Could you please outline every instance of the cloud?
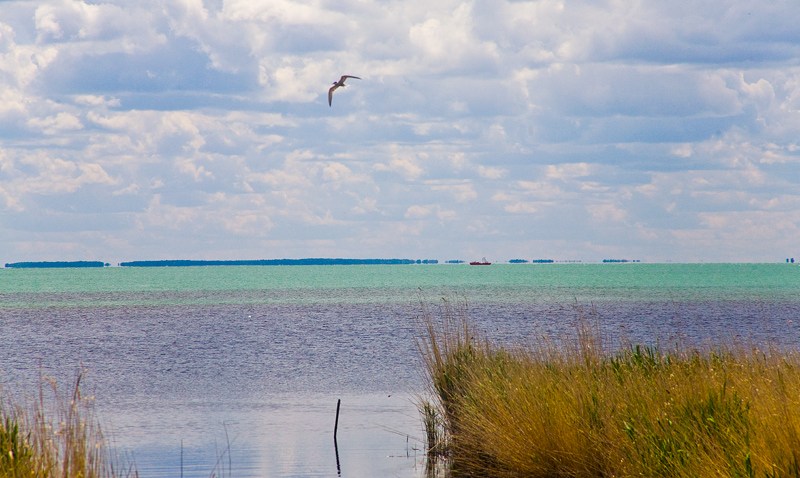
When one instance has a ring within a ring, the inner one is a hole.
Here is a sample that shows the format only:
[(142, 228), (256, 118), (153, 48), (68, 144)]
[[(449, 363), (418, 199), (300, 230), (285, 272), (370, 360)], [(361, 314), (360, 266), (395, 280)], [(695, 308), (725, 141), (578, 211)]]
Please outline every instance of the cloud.
[(540, 209), (538, 205), (532, 202), (518, 201), (511, 201), (504, 206), (504, 210), (510, 213), (521, 214), (533, 214), (538, 213)]
[(447, 194), (459, 203), (463, 203), (475, 200), (479, 197), (472, 182), (470, 181), (441, 181), (433, 180), (426, 183), (430, 185), (432, 191), (448, 193)]
[(480, 176), (486, 179), (495, 179), (495, 180), (503, 178), (507, 173), (505, 169), (497, 167), (479, 165), (477, 169)]
[(17, 36), (13, 27), (0, 19), (0, 76), (8, 86), (19, 89), (16, 94), (23, 94), (24, 88), (28, 86), (36, 79), (40, 72), (48, 67), (58, 57), (58, 49), (50, 45), (20, 44), (15, 40)]
[(430, 217), (433, 217), (439, 220), (453, 220), (456, 216), (455, 211), (446, 210), (442, 209), (439, 205), (428, 204), (426, 205), (413, 205), (408, 207), (404, 215), (405, 219), (426, 219)]
[(454, 69), (461, 70), (465, 69), (470, 70), (491, 67), (498, 55), (495, 43), (488, 41), (482, 41), (473, 35), (473, 23), (474, 19), (471, 5), (467, 3), (459, 3), (450, 11), (438, 11), (434, 15), (410, 26), (408, 33), (411, 44), (416, 48), (417, 56), (421, 61), (420, 66), (425, 65), (427, 71), (437, 72)]
[[(767, 260), (788, 255), (797, 223), (800, 120), (799, 11), (790, 1), (695, 2), (691, 6), (642, 2), (571, 3), (560, 0), (477, 2), (346, 2), (147, 0), (142, 2), (49, 0), (4, 2), (0, 14), (0, 219), (14, 243), (2, 245), (8, 261), (34, 258), (81, 259), (86, 250), (103, 251), (110, 262), (150, 256), (262, 257), (266, 243), (275, 256), (415, 255), (457, 257), (488, 249), (516, 256), (533, 242), (540, 251), (573, 251), (587, 259), (634, 250), (649, 259)], [(329, 108), (326, 97), (330, 83), (344, 73), (360, 75)]]
[(418, 164), (418, 160), (416, 158), (405, 156), (395, 156), (386, 163), (378, 163), (373, 167), (376, 171), (383, 172), (391, 172), (401, 176), (408, 180), (415, 180), (422, 176), (425, 170)]
[(83, 129), (83, 124), (79, 118), (71, 114), (64, 112), (60, 112), (55, 115), (44, 118), (30, 118), (27, 123), (29, 127), (41, 130), (45, 134), (52, 135), (61, 132), (72, 130), (78, 130)]
[(591, 218), (595, 221), (600, 223), (617, 222), (623, 222), (627, 217), (627, 212), (622, 208), (614, 204), (606, 203), (604, 204), (591, 204), (587, 205), (587, 209)]
[(530, 82), (529, 95), (538, 106), (551, 109), (561, 114), (573, 116), (603, 117), (616, 115), (642, 117), (732, 116), (741, 112), (742, 108), (737, 92), (727, 81), (732, 79), (724, 72), (698, 72), (672, 65), (650, 65), (602, 63), (590, 63), (568, 67), (555, 66)]
[(545, 174), (549, 179), (564, 180), (568, 180), (582, 177), (589, 176), (594, 168), (591, 164), (584, 162), (573, 163), (554, 165), (547, 165)]

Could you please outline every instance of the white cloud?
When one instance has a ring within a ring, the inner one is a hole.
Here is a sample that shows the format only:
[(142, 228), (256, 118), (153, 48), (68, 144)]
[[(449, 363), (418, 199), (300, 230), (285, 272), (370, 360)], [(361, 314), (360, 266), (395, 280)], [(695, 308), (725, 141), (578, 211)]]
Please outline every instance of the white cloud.
[(522, 191), (527, 195), (530, 195), (535, 197), (539, 197), (543, 199), (548, 198), (553, 198), (561, 196), (564, 192), (558, 186), (549, 181), (518, 181), (517, 184)]
[(176, 161), (176, 168), (182, 173), (192, 177), (195, 182), (201, 181), (204, 179), (210, 179), (214, 177), (212, 173), (206, 169), (205, 165), (199, 164), (194, 160), (187, 158), (178, 158)]
[(471, 182), (461, 181), (427, 181), (433, 191), (444, 192), (451, 196), (457, 203), (463, 203), (475, 200), (478, 198), (478, 194)]
[(451, 69), (472, 69), (487, 66), (491, 66), (497, 57), (496, 45), (492, 42), (482, 41), (472, 35), (474, 18), (472, 8), (469, 3), (460, 3), (451, 10), (444, 8), (440, 9), (432, 16), (410, 26), (408, 34), (410, 42), (416, 47), (419, 60), (425, 65), (427, 70), (439, 71)]
[(538, 212), (539, 208), (536, 203), (520, 201), (512, 201), (504, 206), (504, 210), (511, 213), (522, 214), (534, 214)]
[(343, 164), (336, 162), (330, 163), (324, 166), (322, 175), (325, 180), (336, 182), (340, 182), (347, 181), (352, 175), (352, 171), (348, 167)]
[(626, 211), (617, 205), (609, 203), (603, 204), (590, 204), (586, 206), (591, 218), (595, 221), (600, 223), (617, 222), (623, 222), (628, 216)]
[(272, 22), (282, 25), (287, 25), (299, 24), (303, 25), (332, 23), (327, 10), (322, 10), (317, 6), (299, 2), (287, 0), (263, 1), (234, 0), (225, 3), (223, 9), (223, 16), (227, 19), (238, 21), (246, 20), (251, 21)]
[(27, 109), (25, 98), (19, 91), (10, 88), (0, 91), (0, 122), (7, 118), (12, 120), (23, 117)]
[[(76, 162), (40, 154), (30, 154), (12, 161), (6, 159), (3, 164), (2, 172), (9, 177), (4, 186), (5, 192), (14, 200), (7, 200), (7, 205), (13, 209), (21, 209), (30, 210), (27, 199), (31, 196), (43, 196), (73, 193), (86, 186), (93, 185), (114, 185), (118, 183), (118, 179), (114, 178), (99, 164), (86, 162)], [(39, 213), (34, 210), (30, 213)]]
[(289, 57), (266, 57), (259, 62), (259, 83), (263, 88), (265, 97), (269, 100), (307, 102), (311, 101), (323, 93), (327, 94), (327, 88), (322, 86), (325, 75), (333, 69), (333, 63), (329, 60), (320, 62), (316, 59)]
[(415, 158), (407, 156), (393, 155), (395, 156), (386, 163), (377, 163), (372, 167), (377, 171), (383, 171), (396, 173), (408, 180), (415, 180), (422, 176), (424, 172), (423, 168), (418, 164), (418, 160)]
[(17, 44), (15, 32), (12, 26), (3, 22), (0, 16), (0, 77), (6, 85), (18, 88), (25, 88), (33, 82), (41, 71), (49, 66), (58, 56), (58, 49), (49, 45)]
[(478, 173), (482, 178), (495, 180), (503, 178), (507, 174), (507, 170), (497, 167), (491, 167), (487, 166), (479, 165), (477, 169), (478, 169)]
[(431, 217), (441, 221), (450, 221), (457, 218), (457, 213), (452, 210), (443, 209), (438, 205), (431, 204), (419, 205), (415, 204), (408, 207), (404, 215), (404, 218), (409, 219), (426, 219)]
[(259, 235), (266, 231), (270, 230), (274, 225), (270, 218), (261, 213), (256, 212), (238, 213), (232, 216), (224, 216), (223, 223), (226, 230), (234, 234), (243, 236), (254, 235)]
[(162, 196), (159, 194), (155, 194), (148, 205), (145, 213), (137, 216), (137, 227), (141, 230), (146, 230), (153, 227), (164, 229), (183, 231), (184, 235), (187, 232), (185, 227), (192, 224), (200, 224), (201, 214), (201, 210), (197, 208), (175, 206), (162, 203)]
[(77, 95), (73, 98), (76, 104), (94, 107), (118, 107), (121, 105), (119, 99), (102, 95)]
[(433, 213), (435, 206), (431, 205), (413, 205), (408, 207), (403, 217), (416, 219), (430, 216)]
[(59, 49), (75, 54), (80, 45), (92, 45), (91, 50), (83, 53), (90, 55), (114, 52), (123, 52), (130, 53), (146, 51), (155, 46), (164, 44), (166, 37), (157, 33), (152, 29), (155, 19), (149, 9), (136, 5), (119, 6), (108, 3), (92, 4), (79, 1), (62, 0), (48, 2), (37, 6), (33, 15), (34, 26), (39, 44), (53, 44)]
[(65, 131), (76, 130), (83, 129), (83, 124), (79, 118), (71, 114), (63, 112), (60, 112), (53, 116), (49, 116), (45, 118), (32, 118), (27, 121), (28, 125), (33, 128), (39, 129), (44, 133), (50, 135)]
[(547, 165), (545, 174), (547, 178), (558, 180), (568, 180), (588, 176), (592, 173), (595, 168), (592, 164), (584, 162), (578, 163), (571, 163), (556, 165)]
[(357, 200), (357, 204), (351, 208), (351, 212), (358, 215), (371, 213), (378, 212), (378, 203), (377, 198), (373, 197), (358, 197)]

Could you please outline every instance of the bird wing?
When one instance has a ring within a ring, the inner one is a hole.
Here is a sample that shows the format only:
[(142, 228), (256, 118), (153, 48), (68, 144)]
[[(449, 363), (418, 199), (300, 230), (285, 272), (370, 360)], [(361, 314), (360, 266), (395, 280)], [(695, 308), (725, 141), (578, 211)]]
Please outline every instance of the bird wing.
[(328, 89), (328, 96), (329, 106), (332, 106), (332, 98), (334, 90), (339, 86), (337, 85), (335, 85)]
[(344, 82), (347, 78), (361, 79), (360, 77), (349, 75), (344, 75), (340, 78), (340, 82)]

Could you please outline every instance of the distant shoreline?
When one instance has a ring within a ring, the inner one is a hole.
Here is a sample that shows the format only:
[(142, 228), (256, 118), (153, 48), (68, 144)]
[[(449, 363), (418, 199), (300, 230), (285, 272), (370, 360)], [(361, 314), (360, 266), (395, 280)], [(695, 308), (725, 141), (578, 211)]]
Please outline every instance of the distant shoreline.
[[(304, 258), (302, 259), (271, 259), (249, 260), (153, 260), (120, 262), (117, 266), (124, 267), (180, 267), (203, 266), (273, 266), (296, 265), (389, 265), (422, 264), (439, 264), (437, 259), (360, 259), (338, 258)], [(98, 261), (28, 261), (26, 262), (6, 263), (5, 268), (95, 268), (110, 267), (109, 263)]]
[(437, 264), (439, 260), (429, 259), (359, 259), (337, 258), (305, 258), (301, 259), (271, 259), (249, 260), (155, 260), (122, 262), (118, 266), (125, 267), (164, 267), (175, 266), (179, 267), (194, 266), (269, 266), (292, 265), (390, 265), (417, 264)]
[[(427, 265), (444, 264), (448, 265), (461, 264), (467, 264), (467, 261), (454, 259), (441, 262), (437, 259), (379, 259), (327, 258), (302, 258), (300, 259), (274, 259), (240, 260), (151, 260), (121, 262), (115, 265), (100, 261), (29, 261), (9, 263), (5, 263), (5, 268), (12, 269), (90, 268), (121, 267), (183, 267), (206, 266), (292, 266), (315, 265), (406, 265), (423, 264)], [(637, 264), (643, 261), (636, 259), (605, 259), (597, 262), (577, 260), (529, 259), (511, 259), (506, 262), (494, 262), (494, 264), (602, 264)], [(794, 258), (786, 258), (785, 263), (795, 265)], [(665, 262), (661, 264), (680, 264), (680, 262)]]
[(5, 268), (101, 268), (110, 266), (110, 264), (99, 261), (39, 261), (37, 262), (28, 262), (6, 263)]

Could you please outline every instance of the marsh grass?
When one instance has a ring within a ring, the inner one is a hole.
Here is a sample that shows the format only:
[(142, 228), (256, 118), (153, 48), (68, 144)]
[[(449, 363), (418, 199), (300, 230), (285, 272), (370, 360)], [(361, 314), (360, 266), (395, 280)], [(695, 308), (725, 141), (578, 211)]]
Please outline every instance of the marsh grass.
[(27, 408), (5, 399), (0, 405), (0, 478), (110, 478), (139, 476), (132, 467), (124, 467), (111, 450), (96, 419), (92, 397), (84, 397), (81, 390), (81, 375), (79, 374), (72, 389), (66, 394), (61, 393), (54, 381), (42, 381), (37, 399)]
[[(582, 320), (574, 339), (557, 342), (543, 340), (539, 345), (517, 349), (497, 347), (478, 337), (465, 315), (449, 309), (436, 321), (429, 313), (425, 321), (426, 334), (420, 344), (434, 401), (430, 405), (439, 418), (440, 435), (429, 448), (446, 457), (451, 476), (540, 477), (800, 477), (800, 356), (795, 352), (731, 345), (693, 349), (661, 350), (653, 346), (628, 345), (613, 352), (605, 352), (599, 332)], [(437, 425), (429, 417), (423, 421)]]
[[(94, 397), (84, 395), (81, 386), (83, 372), (77, 374), (74, 385), (64, 394), (53, 379), (41, 378), (38, 396), (26, 406), (22, 406), (5, 397), (0, 398), (0, 478), (138, 478), (138, 472), (133, 464), (128, 464), (116, 454), (102, 430), (95, 414)], [(209, 474), (209, 478), (223, 478), (234, 475), (231, 454), (232, 441), (225, 426), (225, 447), (215, 450), (216, 461)], [(182, 454), (181, 463), (180, 476), (183, 476)]]

